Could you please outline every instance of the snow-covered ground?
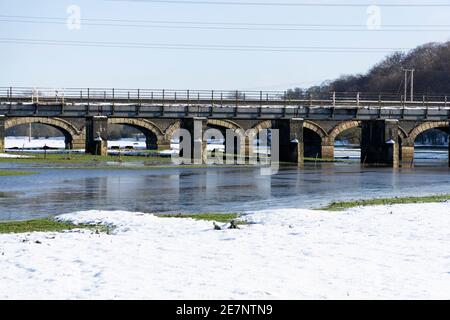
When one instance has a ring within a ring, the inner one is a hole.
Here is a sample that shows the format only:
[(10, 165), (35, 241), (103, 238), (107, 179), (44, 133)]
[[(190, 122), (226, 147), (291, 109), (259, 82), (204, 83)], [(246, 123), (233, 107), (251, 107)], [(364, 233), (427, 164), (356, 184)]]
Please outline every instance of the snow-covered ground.
[[(8, 149), (18, 148), (21, 149), (39, 149), (45, 146), (52, 148), (59, 149), (65, 149), (65, 142), (64, 137), (36, 138), (29, 139), (29, 137), (23, 137), (19, 136), (15, 137), (9, 136), (5, 138), (5, 148)], [(146, 143), (145, 139), (141, 139), (137, 140), (133, 138), (126, 138), (118, 140), (108, 140), (108, 148), (116, 148), (118, 147), (122, 149), (128, 148), (139, 149), (146, 149)], [(207, 146), (208, 150), (219, 149), (220, 151), (224, 151), (224, 145), (219, 143), (213, 144), (212, 143)], [(178, 149), (179, 146), (178, 143), (172, 143), (171, 146), (172, 149)]]
[(166, 219), (147, 214), (124, 212), (91, 211), (62, 215), (61, 219), (82, 223), (99, 222), (117, 225), (113, 234), (96, 234), (88, 230), (59, 233), (41, 233), (0, 235), (0, 298), (71, 299), (92, 298), (209, 299), (302, 299), (306, 298), (331, 299), (382, 299), (450, 298), (450, 203), (435, 204), (419, 204), (355, 208), (342, 213), (313, 211), (300, 209), (270, 210), (251, 213), (245, 218), (256, 223), (234, 230), (214, 231), (210, 222), (187, 219)]
[[(65, 149), (65, 144), (64, 137), (36, 138), (29, 139), (28, 137), (18, 137), (9, 136), (5, 138), (5, 148), (10, 149), (17, 148), (31, 151), (33, 149), (41, 149), (45, 146), (55, 149)], [(126, 138), (119, 140), (108, 140), (108, 148), (112, 149), (111, 154), (117, 153), (116, 148), (125, 149), (143, 150), (146, 149), (146, 141), (142, 138), (138, 140), (134, 138)], [(338, 140), (335, 150), (335, 155), (336, 159), (360, 159), (361, 155), (361, 151), (359, 148), (352, 146), (347, 146)], [(449, 153), (445, 150), (424, 149), (416, 148), (416, 159), (446, 159)], [(222, 141), (210, 141), (207, 146), (207, 150), (211, 151), (215, 149), (224, 153), (225, 147)], [(159, 152), (163, 155), (168, 156), (179, 151), (179, 146), (178, 142), (172, 142), (171, 146), (171, 150), (166, 150)], [(259, 147), (259, 153), (266, 154), (268, 151), (267, 147)], [(253, 152), (257, 153), (257, 146), (255, 145)]]
[(108, 143), (108, 148), (116, 147), (123, 148), (130, 148), (130, 147), (134, 149), (146, 149), (146, 143), (145, 139), (142, 139), (138, 140), (130, 138), (130, 139), (113, 140), (109, 140)]
[(0, 153), (0, 158), (9, 158), (13, 159), (22, 158), (32, 158), (29, 156), (18, 155), (12, 154)]
[(335, 150), (335, 158), (338, 159), (360, 159), (361, 157), (361, 150), (358, 148), (352, 148), (340, 147), (336, 147)]
[[(37, 138), (32, 138), (31, 140), (27, 137), (21, 137), (19, 136), (15, 137), (9, 136), (5, 138), (5, 148), (8, 149), (16, 148), (23, 149), (37, 149), (42, 148), (45, 146), (53, 148), (61, 149), (65, 149), (65, 142), (64, 137)], [(114, 140), (108, 141), (108, 148), (117, 147), (124, 148), (128, 147), (132, 147), (136, 149), (146, 149), (146, 144), (145, 140), (127, 139), (122, 139), (120, 140)]]
[(64, 137), (39, 138), (32, 138), (30, 141), (29, 137), (15, 136), (9, 136), (5, 138), (5, 148), (8, 149), (14, 148), (27, 149), (43, 148), (45, 146), (52, 148), (56, 148), (63, 149), (65, 148), (65, 142)]

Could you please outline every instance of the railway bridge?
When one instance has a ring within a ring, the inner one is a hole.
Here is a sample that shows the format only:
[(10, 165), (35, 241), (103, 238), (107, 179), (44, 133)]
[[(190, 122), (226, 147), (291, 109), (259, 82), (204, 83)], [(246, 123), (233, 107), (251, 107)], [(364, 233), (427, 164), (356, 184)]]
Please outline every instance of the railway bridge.
[(179, 127), (192, 132), (195, 125), (203, 130), (209, 127), (221, 130), (232, 129), (243, 137), (248, 146), (251, 137), (263, 129), (279, 129), (280, 139), (280, 161), (302, 163), (305, 156), (333, 160), (335, 139), (346, 131), (357, 127), (361, 128), (361, 161), (367, 164), (397, 167), (413, 165), (414, 156), (414, 142), (421, 133), (434, 128), (450, 133), (450, 107), (445, 96), (425, 97), (414, 97), (409, 102), (402, 96), (386, 94), (352, 93), (330, 93), (304, 98), (290, 97), (287, 92), (197, 90), (105, 89), (78, 89), (69, 88), (61, 89), (0, 87), (0, 150), (4, 148), (5, 131), (17, 125), (39, 123), (55, 127), (65, 135), (66, 149), (85, 149), (88, 153), (103, 155), (107, 153), (107, 133), (109, 125), (118, 124), (134, 127), (145, 135), (148, 149), (169, 148), (171, 138)]

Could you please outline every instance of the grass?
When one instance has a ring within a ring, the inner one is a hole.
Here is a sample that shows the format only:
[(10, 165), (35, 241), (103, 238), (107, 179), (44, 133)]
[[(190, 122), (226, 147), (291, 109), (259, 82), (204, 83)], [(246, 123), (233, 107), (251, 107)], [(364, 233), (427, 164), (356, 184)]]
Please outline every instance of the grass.
[(330, 163), (334, 162), (338, 162), (338, 160), (332, 159), (319, 158), (305, 157), (304, 160), (306, 162), (330, 162)]
[(83, 224), (77, 225), (70, 223), (57, 221), (53, 219), (49, 218), (44, 218), (40, 219), (36, 219), (24, 221), (16, 221), (0, 222), (0, 234), (9, 233), (17, 233), (40, 232), (58, 232), (76, 229), (88, 229), (95, 230), (101, 232), (109, 232), (109, 227), (101, 225), (87, 225)]
[[(180, 168), (206, 168), (212, 166), (205, 164), (196, 164), (178, 165), (172, 164), (172, 160), (171, 157), (163, 157), (155, 155), (143, 156), (120, 156), (116, 155), (100, 156), (80, 153), (66, 154), (45, 154), (22, 153), (20, 155), (31, 156), (26, 158), (0, 158), (0, 162), (37, 164), (58, 165), (70, 165), (79, 169), (88, 169), (92, 168), (97, 169), (137, 169), (135, 170), (152, 168), (154, 167), (158, 169), (179, 167)], [(144, 163), (140, 166), (122, 166), (121, 163), (131, 163), (133, 162)], [(213, 165), (219, 167), (232, 167), (235, 165), (229, 165), (225, 163), (218, 165)], [(251, 166), (249, 165), (240, 165), (243, 166)], [(109, 162), (112, 164), (105, 164)]]
[[(67, 169), (73, 168), (80, 169), (125, 169), (134, 170), (154, 168), (161, 169), (178, 167), (181, 168), (206, 168), (211, 166), (222, 167), (235, 167), (238, 165), (225, 163), (212, 165), (202, 164), (178, 165), (172, 164), (172, 158), (155, 155), (154, 153), (147, 156), (138, 156), (114, 155), (100, 156), (81, 153), (60, 154), (50, 153), (46, 154), (25, 152), (21, 153), (8, 153), (13, 155), (15, 154), (25, 156), (25, 158), (0, 158), (0, 162), (12, 163), (39, 164), (61, 166), (68, 165)], [(305, 162), (340, 162), (340, 160), (305, 158)], [(123, 166), (122, 163), (133, 163), (131, 162), (144, 163), (140, 166)], [(240, 167), (255, 167), (250, 162), (239, 166)], [(291, 163), (273, 162), (272, 165), (281, 164), (291, 165)], [(259, 163), (259, 165), (267, 165), (264, 163)], [(108, 162), (111, 164), (106, 164)]]
[[(99, 225), (93, 225), (81, 224), (77, 225), (67, 222), (61, 222), (51, 218), (44, 218), (40, 219), (36, 219), (24, 221), (16, 221), (0, 222), (0, 234), (13, 233), (44, 232), (59, 232), (76, 229), (87, 229), (94, 230), (98, 232), (104, 232), (109, 234), (111, 230), (111, 226)], [(162, 218), (191, 218), (197, 220), (215, 221), (221, 223), (227, 223), (240, 217), (240, 215), (236, 213), (207, 213), (201, 214), (184, 215), (178, 214), (158, 215)], [(239, 221), (235, 224), (245, 224), (247, 222)]]
[(77, 153), (67, 154), (47, 154), (23, 153), (19, 153), (22, 155), (31, 156), (28, 158), (0, 158), (0, 162), (34, 163), (48, 163), (71, 164), (86, 164), (90, 163), (113, 162), (125, 162), (148, 161), (157, 161), (163, 163), (170, 162), (170, 158), (166, 158), (152, 155), (146, 156), (121, 156), (115, 155), (101, 156)]
[[(200, 214), (184, 215), (178, 214), (158, 215), (159, 217), (164, 218), (189, 218), (197, 220), (201, 220), (212, 221), (223, 223), (227, 223), (240, 217), (240, 215), (236, 213), (203, 213), (205, 214)], [(241, 224), (244, 222), (240, 222)]]
[[(20, 153), (20, 155), (31, 156), (26, 158), (0, 158), (0, 162), (32, 164), (42, 164), (57, 169), (62, 167), (65, 169), (85, 169), (124, 170), (122, 169), (131, 170), (164, 169), (177, 168), (193, 169), (198, 168), (207, 168), (212, 166), (224, 168), (229, 167), (235, 167), (235, 165), (223, 164), (212, 165), (202, 164), (194, 164), (178, 165), (172, 164), (172, 159), (169, 157), (163, 157), (154, 155), (144, 156), (120, 156), (115, 155), (101, 156), (80, 153), (64, 154), (48, 154)], [(252, 167), (252, 165), (244, 164), (239, 167)], [(122, 165), (125, 163), (134, 163), (138, 165)]]
[(21, 176), (28, 175), (37, 174), (36, 172), (26, 171), (22, 171), (4, 170), (0, 170), (0, 176)]
[(306, 162), (311, 162), (316, 163), (314, 162), (321, 163), (350, 163), (354, 162), (354, 160), (348, 159), (331, 159), (319, 158), (305, 157), (304, 160)]
[(450, 194), (445, 195), (438, 195), (418, 197), (404, 197), (384, 198), (380, 198), (365, 200), (361, 200), (342, 202), (333, 202), (327, 206), (319, 209), (321, 210), (334, 211), (340, 211), (351, 208), (361, 206), (366, 206), (389, 205), (398, 204), (421, 203), (433, 203), (442, 202), (450, 200)]

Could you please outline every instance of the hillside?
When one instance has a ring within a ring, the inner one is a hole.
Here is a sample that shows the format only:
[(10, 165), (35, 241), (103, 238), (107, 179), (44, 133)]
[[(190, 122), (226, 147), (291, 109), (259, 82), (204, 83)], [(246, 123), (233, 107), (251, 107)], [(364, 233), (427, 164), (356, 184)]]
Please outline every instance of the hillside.
[(309, 88), (297, 88), (288, 90), (290, 97), (306, 97), (309, 93), (330, 92), (365, 92), (403, 94), (404, 73), (403, 69), (415, 69), (415, 73), (414, 90), (417, 95), (450, 95), (450, 42), (443, 43), (429, 43), (418, 47), (407, 53), (397, 52), (390, 55), (374, 66), (366, 74), (344, 75), (337, 79), (329, 81), (325, 81), (322, 85)]
[[(404, 69), (415, 69), (414, 78), (414, 91), (415, 95), (439, 96), (450, 95), (450, 42), (443, 43), (429, 43), (418, 47), (407, 53), (397, 52), (390, 55), (374, 66), (366, 74), (344, 75), (334, 80), (325, 81), (321, 85), (308, 88), (296, 88), (288, 90), (288, 97), (293, 98), (308, 98), (310, 95), (315, 96), (329, 96), (329, 92), (361, 92), (384, 93), (403, 95), (404, 90)], [(446, 139), (447, 134), (439, 130), (430, 130), (420, 135), (417, 140), (418, 143), (427, 144), (442, 144)], [(342, 139), (354, 144), (358, 144), (360, 139), (360, 131), (356, 129), (349, 131), (338, 137), (338, 140)]]

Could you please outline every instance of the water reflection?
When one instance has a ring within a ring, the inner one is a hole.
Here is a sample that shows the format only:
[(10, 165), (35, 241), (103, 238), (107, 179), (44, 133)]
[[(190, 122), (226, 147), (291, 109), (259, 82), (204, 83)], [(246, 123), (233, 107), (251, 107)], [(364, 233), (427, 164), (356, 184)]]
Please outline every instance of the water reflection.
[(238, 212), (263, 209), (270, 207), (316, 207), (334, 200), (343, 200), (363, 198), (441, 193), (450, 193), (450, 172), (447, 166), (442, 166), (395, 170), (387, 168), (361, 168), (358, 162), (308, 165), (303, 169), (292, 166), (281, 167), (279, 173), (273, 176), (261, 176), (259, 168), (213, 168), (185, 169), (175, 168), (151, 170), (88, 170), (38, 169), (40, 175), (9, 177), (1, 177), (0, 183), (0, 203), (0, 220), (26, 219), (82, 210), (120, 210), (150, 212), (190, 213), (203, 212)]

